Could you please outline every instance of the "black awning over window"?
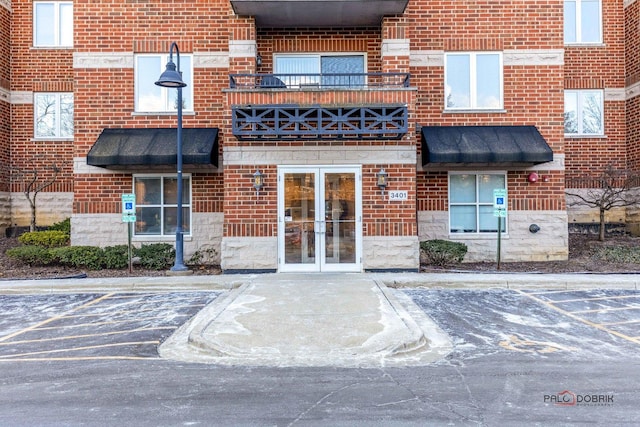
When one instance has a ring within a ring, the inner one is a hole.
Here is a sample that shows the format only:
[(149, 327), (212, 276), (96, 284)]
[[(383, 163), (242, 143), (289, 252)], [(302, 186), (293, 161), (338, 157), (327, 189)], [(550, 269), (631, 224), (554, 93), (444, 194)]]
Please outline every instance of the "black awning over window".
[[(120, 128), (116, 129), (104, 129), (87, 155), (87, 165), (113, 168), (137, 166), (161, 166), (177, 164), (177, 128), (153, 128), (149, 129), (139, 128)], [(218, 128), (184, 128), (182, 132), (183, 150), (183, 165), (217, 166), (218, 160)]]
[(535, 126), (422, 126), (422, 149), (423, 165), (432, 164), (511, 164), (530, 165), (553, 161), (553, 152), (543, 137)]

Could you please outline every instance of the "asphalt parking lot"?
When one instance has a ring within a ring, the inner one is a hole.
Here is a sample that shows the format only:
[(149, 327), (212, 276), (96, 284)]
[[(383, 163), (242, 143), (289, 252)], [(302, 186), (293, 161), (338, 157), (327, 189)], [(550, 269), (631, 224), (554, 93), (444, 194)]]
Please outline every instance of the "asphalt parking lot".
[(511, 290), (503, 289), (473, 290), (421, 289), (405, 291), (434, 321), (450, 335), (454, 343), (454, 351), (449, 358), (473, 358), (504, 351), (529, 354), (533, 356), (546, 356), (557, 355), (566, 358), (616, 357), (622, 354), (637, 355), (640, 342), (640, 291), (607, 289), (573, 290)]
[(158, 358), (157, 346), (177, 328), (217, 296), (216, 292), (190, 292), (186, 293), (128, 293), (0, 296), (0, 361), (18, 360), (23, 361), (81, 360), (100, 359), (135, 359)]
[[(448, 359), (475, 358), (496, 353), (519, 353), (534, 357), (559, 355), (564, 358), (616, 357), (622, 354), (636, 356), (640, 342), (640, 290), (519, 290), (497, 289), (472, 290), (456, 289), (405, 289), (406, 293), (450, 336), (455, 348)], [(175, 292), (115, 293), (83, 294), (0, 295), (0, 361), (36, 361), (150, 359), (159, 359), (157, 347), (181, 325), (218, 296), (220, 292)]]

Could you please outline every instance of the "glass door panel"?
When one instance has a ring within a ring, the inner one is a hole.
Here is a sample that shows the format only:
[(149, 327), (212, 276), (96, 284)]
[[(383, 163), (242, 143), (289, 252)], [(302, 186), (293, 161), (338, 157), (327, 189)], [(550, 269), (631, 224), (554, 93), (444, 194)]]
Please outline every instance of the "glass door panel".
[(356, 216), (355, 195), (355, 173), (324, 173), (324, 210), (325, 214), (324, 253), (324, 264), (334, 264), (355, 263), (356, 236), (355, 229)]
[(284, 223), (285, 227), (284, 250), (285, 264), (316, 264), (316, 219), (316, 174), (312, 172), (306, 173), (284, 173)]

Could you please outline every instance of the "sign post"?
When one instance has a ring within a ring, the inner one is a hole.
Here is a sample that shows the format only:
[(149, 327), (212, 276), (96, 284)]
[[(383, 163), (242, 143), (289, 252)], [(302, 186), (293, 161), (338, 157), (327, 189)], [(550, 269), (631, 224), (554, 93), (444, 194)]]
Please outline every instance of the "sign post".
[(497, 269), (500, 270), (501, 264), (501, 241), (502, 219), (506, 217), (507, 205), (507, 200), (506, 189), (494, 189), (493, 193), (494, 199), (494, 216), (497, 217), (498, 222), (497, 233)]
[(128, 258), (129, 272), (132, 273), (132, 227), (136, 220), (135, 194), (122, 194), (122, 221), (127, 223), (128, 235)]

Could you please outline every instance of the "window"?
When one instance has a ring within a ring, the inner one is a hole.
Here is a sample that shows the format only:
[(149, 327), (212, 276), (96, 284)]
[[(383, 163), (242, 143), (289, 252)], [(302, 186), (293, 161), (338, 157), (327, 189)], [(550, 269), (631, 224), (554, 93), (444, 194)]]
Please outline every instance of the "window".
[[(473, 174), (469, 173), (450, 173), (449, 178), (449, 197), (450, 233), (476, 233), (497, 232), (498, 218), (494, 216), (493, 207), (493, 189), (506, 189), (506, 176), (502, 173)], [(506, 231), (506, 221), (502, 221), (502, 232)]]
[(73, 93), (34, 93), (35, 134), (35, 138), (72, 138), (74, 134), (74, 97)]
[(33, 20), (34, 18), (33, 30), (34, 46), (39, 47), (73, 47), (73, 3), (56, 1), (50, 2), (40, 2), (38, 1), (33, 3), (34, 7)]
[[(136, 198), (136, 216), (135, 233), (138, 237), (142, 235), (165, 236), (174, 236), (176, 228), (177, 202), (177, 176), (156, 176), (134, 176), (134, 191)], [(182, 209), (183, 215), (183, 229), (184, 235), (190, 235), (191, 199), (190, 182), (190, 176), (183, 175)]]
[[(298, 74), (294, 76), (278, 76), (287, 86), (312, 85), (353, 87), (362, 86), (364, 82), (365, 64), (364, 55), (352, 55), (348, 54), (340, 55), (307, 54), (301, 55), (287, 55), (275, 55), (274, 74)], [(306, 76), (301, 74), (312, 74)]]
[(602, 43), (602, 27), (601, 0), (564, 0), (564, 42), (568, 44), (575, 43)]
[(451, 53), (445, 54), (445, 109), (501, 109), (503, 105), (503, 99), (502, 54), (494, 52), (483, 53)]
[[(135, 83), (135, 112), (172, 112), (177, 111), (177, 89), (171, 88), (166, 88), (155, 85), (155, 83), (164, 71), (169, 58), (169, 54), (157, 54), (149, 55), (145, 54), (136, 56)], [(180, 54), (180, 70), (182, 73), (182, 77), (187, 86), (182, 89), (183, 111), (193, 111), (193, 77), (192, 56)], [(177, 57), (173, 56), (173, 60), (177, 67)]]
[(603, 122), (603, 92), (600, 90), (565, 90), (565, 97), (564, 116), (565, 118), (564, 127), (566, 135), (604, 135)]

